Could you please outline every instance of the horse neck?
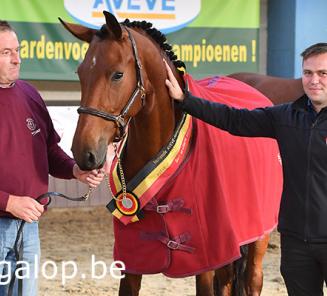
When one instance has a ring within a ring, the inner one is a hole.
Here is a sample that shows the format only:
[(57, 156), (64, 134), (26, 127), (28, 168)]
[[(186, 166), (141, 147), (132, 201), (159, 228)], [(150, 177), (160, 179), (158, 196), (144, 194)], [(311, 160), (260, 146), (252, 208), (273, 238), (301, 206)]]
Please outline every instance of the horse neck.
[[(137, 115), (132, 119), (129, 129), (128, 138), (125, 151), (123, 158), (123, 165), (126, 172), (126, 177), (128, 181), (149, 161), (154, 158), (163, 146), (167, 144), (174, 131), (175, 125), (175, 111), (178, 115), (179, 111), (175, 110), (173, 101), (169, 96), (167, 88), (165, 84), (166, 70), (162, 61), (162, 56), (156, 45), (151, 49), (151, 44), (146, 44), (144, 48), (149, 48), (149, 52), (143, 53), (142, 65), (145, 73), (144, 85), (147, 93), (145, 101), (145, 105)], [(141, 56), (143, 51), (139, 50)]]

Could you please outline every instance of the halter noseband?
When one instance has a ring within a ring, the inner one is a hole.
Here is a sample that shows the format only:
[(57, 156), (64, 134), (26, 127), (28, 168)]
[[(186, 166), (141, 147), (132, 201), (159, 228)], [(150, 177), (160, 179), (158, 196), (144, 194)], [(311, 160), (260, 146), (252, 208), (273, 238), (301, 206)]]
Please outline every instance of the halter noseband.
[(134, 38), (128, 29), (125, 27), (128, 33), (128, 35), (132, 45), (133, 53), (135, 60), (135, 64), (137, 84), (130, 98), (125, 106), (122, 110), (119, 115), (112, 114), (99, 110), (89, 107), (80, 107), (76, 110), (79, 114), (83, 113), (95, 116), (100, 117), (106, 120), (115, 122), (119, 130), (119, 136), (115, 138), (115, 142), (121, 140), (126, 133), (126, 128), (131, 118), (130, 117), (126, 123), (125, 121), (125, 117), (140, 92), (141, 94), (142, 105), (144, 105), (145, 93), (143, 82), (143, 78), (141, 70), (142, 66), (139, 59), (136, 44)]

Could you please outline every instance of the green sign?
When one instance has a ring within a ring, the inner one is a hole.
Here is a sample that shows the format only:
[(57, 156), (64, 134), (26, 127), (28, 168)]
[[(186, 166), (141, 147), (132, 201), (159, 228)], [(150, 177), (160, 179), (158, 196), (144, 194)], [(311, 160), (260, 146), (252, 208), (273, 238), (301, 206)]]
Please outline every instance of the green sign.
[[(168, 0), (83, 0), (55, 0), (50, 2), (39, 0), (28, 1), (10, 0), (3, 0), (0, 15), (0, 19), (8, 20), (15, 29), (20, 40), (22, 65), (21, 78), (25, 79), (48, 80), (77, 80), (76, 69), (78, 65), (83, 59), (89, 45), (79, 41), (63, 28), (58, 20), (58, 16), (67, 21), (94, 27), (93, 21), (104, 22), (101, 18), (103, 9), (111, 11), (118, 17), (131, 16), (142, 18), (152, 17), (154, 26), (166, 33), (167, 38), (179, 59), (185, 62), (188, 72), (196, 77), (244, 71), (251, 72), (258, 72), (258, 65), (259, 0), (233, 0), (229, 1), (221, 0)], [(169, 18), (174, 20), (163, 21), (159, 18)]]

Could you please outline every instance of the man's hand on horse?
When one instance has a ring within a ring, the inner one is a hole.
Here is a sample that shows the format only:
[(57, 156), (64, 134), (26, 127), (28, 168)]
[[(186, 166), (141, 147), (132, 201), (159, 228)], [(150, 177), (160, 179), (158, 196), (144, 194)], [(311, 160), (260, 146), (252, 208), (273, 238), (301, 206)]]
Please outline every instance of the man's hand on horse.
[(84, 183), (89, 185), (90, 188), (95, 188), (100, 184), (103, 179), (105, 174), (103, 169), (98, 170), (96, 169), (95, 169), (91, 171), (82, 171), (76, 163), (73, 168), (73, 174), (75, 177), (75, 178)]
[(172, 98), (179, 101), (183, 101), (184, 99), (184, 94), (181, 88), (178, 83), (178, 82), (173, 73), (170, 67), (165, 60), (163, 60), (167, 70), (168, 78), (169, 79), (166, 79), (165, 83), (168, 88), (169, 94)]

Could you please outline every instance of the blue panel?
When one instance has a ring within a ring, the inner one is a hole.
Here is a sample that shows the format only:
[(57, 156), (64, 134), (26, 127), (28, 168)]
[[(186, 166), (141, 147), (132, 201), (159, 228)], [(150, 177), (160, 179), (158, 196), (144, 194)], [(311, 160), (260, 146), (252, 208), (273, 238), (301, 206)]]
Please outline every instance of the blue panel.
[(327, 11), (327, 0), (297, 0), (296, 7), (297, 15), (296, 13), (295, 34), (296, 37), (295, 42), (295, 50), (294, 54), (295, 66), (294, 76), (301, 76), (302, 59), (300, 55), (303, 50), (309, 46), (315, 43), (322, 42), (327, 42), (327, 23), (326, 19)]
[(326, 19), (327, 11), (327, 0), (268, 0), (268, 25), (267, 68), (267, 74), (276, 76), (287, 77), (300, 77), (302, 70), (302, 59), (300, 55), (303, 50), (314, 43), (321, 42), (327, 42), (327, 23)]
[(268, 44), (267, 48), (268, 52), (267, 65), (267, 74), (275, 76), (288, 77), (293, 76), (294, 68), (294, 58), (293, 58), (295, 43), (294, 37), (295, 17), (296, 12), (295, 5), (295, 0), (274, 0), (272, 1), (268, 1)]

